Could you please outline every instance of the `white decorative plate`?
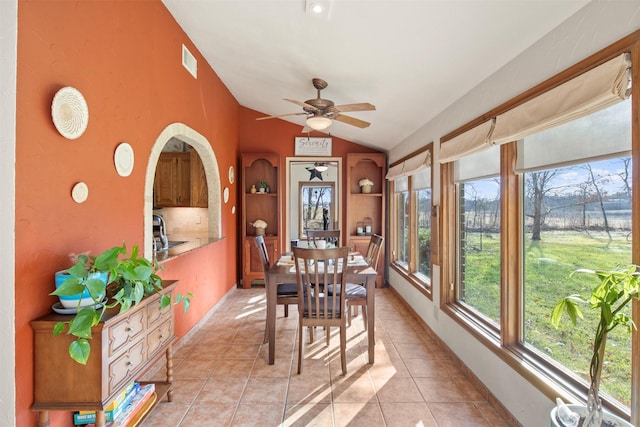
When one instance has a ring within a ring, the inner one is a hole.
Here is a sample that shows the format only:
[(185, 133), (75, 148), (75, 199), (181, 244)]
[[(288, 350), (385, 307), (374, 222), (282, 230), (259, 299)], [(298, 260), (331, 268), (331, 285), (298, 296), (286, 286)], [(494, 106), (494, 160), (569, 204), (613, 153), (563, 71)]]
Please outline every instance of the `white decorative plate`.
[(230, 184), (233, 184), (235, 180), (235, 176), (234, 167), (232, 166), (229, 167), (228, 175)]
[(73, 200), (77, 203), (82, 203), (87, 200), (88, 196), (88, 186), (83, 182), (77, 182), (72, 189), (72, 196)]
[(81, 136), (86, 129), (88, 122), (88, 107), (84, 97), (78, 90), (72, 87), (64, 87), (56, 93), (53, 99), (51, 110), (52, 110), (52, 118), (56, 128), (63, 137), (70, 139), (75, 139)]
[(125, 177), (130, 175), (133, 169), (134, 165), (134, 153), (133, 149), (130, 144), (126, 143), (122, 143), (118, 145), (115, 151), (114, 158), (114, 163), (117, 171), (119, 175)]
[(232, 205), (231, 213), (234, 214), (235, 214), (236, 209), (235, 204), (233, 207)]
[(227, 187), (225, 187), (223, 191), (224, 204), (225, 203), (227, 203), (229, 198), (229, 188)]

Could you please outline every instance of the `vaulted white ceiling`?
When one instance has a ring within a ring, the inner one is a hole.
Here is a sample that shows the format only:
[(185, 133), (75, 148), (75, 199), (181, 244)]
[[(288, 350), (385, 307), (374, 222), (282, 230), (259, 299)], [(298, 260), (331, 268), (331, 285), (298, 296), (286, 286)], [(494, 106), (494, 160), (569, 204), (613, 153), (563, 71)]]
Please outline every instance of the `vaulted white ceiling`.
[[(303, 101), (317, 97), (311, 78), (319, 77), (327, 81), (329, 86), (320, 95), (338, 104), (368, 102), (376, 106), (376, 111), (351, 112), (346, 115), (370, 122), (370, 127), (362, 129), (335, 121), (327, 131), (332, 135), (382, 150), (390, 150), (475, 86), (584, 6), (589, 0), (440, 0), (162, 0), (167, 8), (242, 106), (270, 115), (302, 112), (302, 108), (282, 99), (287, 98)], [(322, 3), (329, 8), (328, 15), (316, 16), (306, 13), (307, 2)], [(304, 116), (297, 115), (283, 118), (292, 122), (304, 126)]]

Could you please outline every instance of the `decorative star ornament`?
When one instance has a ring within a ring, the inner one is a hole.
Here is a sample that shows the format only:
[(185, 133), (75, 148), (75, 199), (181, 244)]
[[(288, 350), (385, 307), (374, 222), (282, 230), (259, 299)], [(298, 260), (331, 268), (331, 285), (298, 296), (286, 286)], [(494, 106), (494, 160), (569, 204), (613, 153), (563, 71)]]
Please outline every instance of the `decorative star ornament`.
[(310, 176), (309, 180), (313, 180), (314, 178), (318, 178), (319, 180), (323, 180), (322, 174), (323, 173), (315, 169), (315, 167), (307, 167), (306, 169), (310, 172)]

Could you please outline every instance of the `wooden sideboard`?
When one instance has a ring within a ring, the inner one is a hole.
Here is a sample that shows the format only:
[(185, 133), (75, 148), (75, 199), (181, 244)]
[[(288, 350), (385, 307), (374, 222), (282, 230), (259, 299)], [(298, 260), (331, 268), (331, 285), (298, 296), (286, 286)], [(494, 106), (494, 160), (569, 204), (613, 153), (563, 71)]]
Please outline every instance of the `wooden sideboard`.
[[(86, 365), (82, 365), (71, 359), (67, 349), (74, 336), (64, 334), (53, 336), (52, 331), (57, 322), (68, 320), (70, 316), (51, 313), (32, 321), (35, 343), (34, 402), (32, 408), (38, 412), (38, 427), (49, 427), (48, 410), (65, 410), (69, 411), (86, 410), (96, 411), (96, 427), (101, 427), (105, 425), (104, 408), (133, 381), (137, 379), (165, 354), (166, 356), (166, 381), (155, 383), (157, 403), (167, 394), (168, 401), (172, 400), (171, 385), (173, 374), (171, 345), (175, 339), (173, 310), (172, 306), (160, 310), (160, 295), (156, 294), (144, 299), (137, 305), (122, 314), (118, 313), (118, 308), (106, 310), (102, 321), (92, 329), (91, 353)], [(178, 281), (163, 281), (163, 294), (172, 293)]]

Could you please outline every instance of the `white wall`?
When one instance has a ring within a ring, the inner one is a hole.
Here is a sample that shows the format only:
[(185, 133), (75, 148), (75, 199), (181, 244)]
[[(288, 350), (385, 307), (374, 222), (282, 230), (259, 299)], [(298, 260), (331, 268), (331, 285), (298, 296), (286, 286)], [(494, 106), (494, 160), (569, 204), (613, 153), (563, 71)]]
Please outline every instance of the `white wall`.
[(0, 348), (0, 416), (0, 425), (5, 426), (15, 425), (15, 304), (15, 278), (14, 274), (15, 254), (15, 155), (16, 75), (17, 53), (17, 0), (1, 0), (0, 5), (0, 180), (3, 184), (0, 188), (0, 235), (4, 241), (0, 245), (0, 292), (3, 296), (3, 306), (0, 312), (0, 340), (3, 344)]
[[(432, 141), (436, 142), (434, 157), (437, 162), (439, 152), (438, 145), (440, 137), (521, 93), (640, 28), (640, 1), (592, 1), (565, 22), (487, 79), (416, 132), (391, 150), (389, 157), (391, 162), (401, 158)], [(389, 275), (389, 282), (422, 318), (524, 426), (536, 427), (549, 425), (548, 413), (553, 403), (471, 335), (439, 310), (439, 267), (434, 266), (433, 276), (434, 298), (432, 303), (391, 269)], [(434, 183), (433, 202), (439, 204), (440, 197), (439, 178)], [(437, 163), (434, 169), (435, 174), (440, 173)]]

